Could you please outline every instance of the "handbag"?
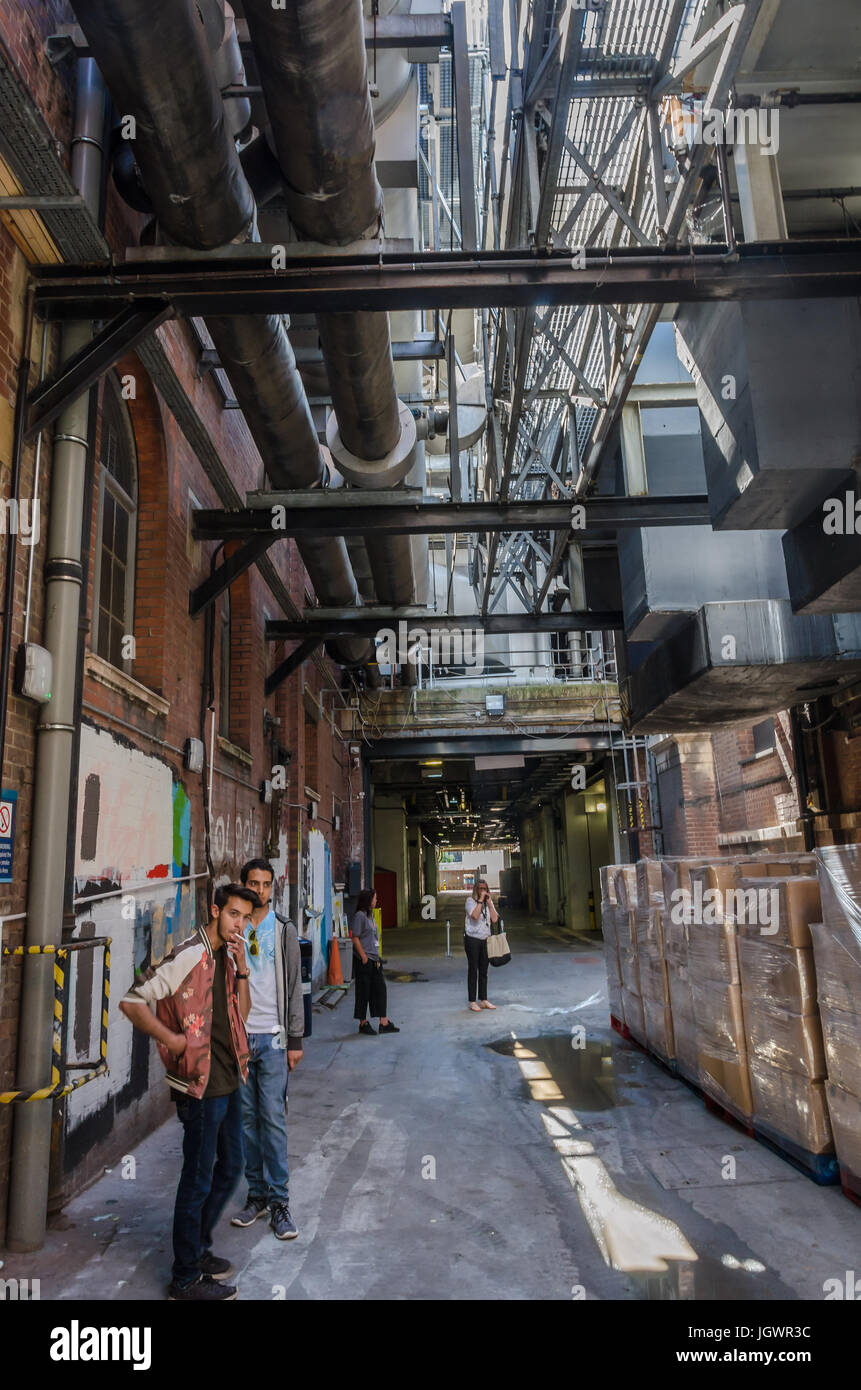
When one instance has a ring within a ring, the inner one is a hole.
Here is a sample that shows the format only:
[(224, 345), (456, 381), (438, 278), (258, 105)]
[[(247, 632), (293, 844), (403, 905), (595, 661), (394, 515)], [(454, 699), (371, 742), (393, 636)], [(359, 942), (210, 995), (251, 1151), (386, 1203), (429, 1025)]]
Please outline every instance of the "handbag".
[(512, 958), (505, 931), (501, 925), (496, 932), (491, 924), (491, 934), (487, 939), (487, 951), (489, 964), (493, 966), (503, 966), (509, 963)]

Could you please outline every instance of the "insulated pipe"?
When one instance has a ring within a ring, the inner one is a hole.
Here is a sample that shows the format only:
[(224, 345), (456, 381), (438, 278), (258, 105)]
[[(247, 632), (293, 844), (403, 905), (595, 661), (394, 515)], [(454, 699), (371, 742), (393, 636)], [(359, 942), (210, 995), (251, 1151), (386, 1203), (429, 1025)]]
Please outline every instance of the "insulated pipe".
[[(202, 16), (189, 0), (176, 0), (155, 10), (146, 0), (120, 0), (106, 8), (101, 0), (74, 0), (74, 10), (121, 114), (134, 116), (136, 159), (161, 226), (175, 242), (202, 250), (253, 237), (256, 209), (253, 195), (225, 122), (223, 104), (211, 64)], [(327, 474), (309, 407), (280, 315), (213, 318), (207, 325), (272, 483), (279, 488), (308, 488), (325, 485)], [(318, 599), (326, 606), (354, 606), (360, 601), (343, 538), (308, 538), (298, 546)], [(344, 639), (331, 651), (348, 664), (371, 659), (374, 650), (366, 640)], [(165, 62), (174, 64), (176, 81), (165, 72)]]
[[(361, 0), (294, 0), (284, 9), (274, 9), (270, 0), (245, 0), (244, 9), (270, 121), (271, 137), (285, 179), (287, 208), (292, 222), (303, 238), (336, 245), (345, 245), (379, 229), (382, 211), (382, 195), (374, 168), (375, 134), (369, 87)], [(411, 468), (415, 444), (415, 422), (408, 408), (397, 401), (388, 318), (386, 313), (352, 313), (318, 315), (318, 326), (334, 409), (327, 426), (327, 442), (340, 473), (360, 488), (390, 487), (402, 481)], [(411, 603), (415, 593), (410, 542), (407, 537), (384, 537), (368, 548), (378, 601), (399, 605)]]
[[(44, 568), (45, 596), (43, 643), (53, 660), (52, 699), (43, 706), (38, 720), (31, 837), (38, 860), (29, 876), (25, 946), (59, 945), (62, 939), (71, 779), (78, 709), (76, 703), (77, 663), (82, 581), (83, 507), (91, 441), (88, 437), (89, 396), (87, 391), (65, 408), (56, 424), (52, 457), (49, 526)], [(53, 1104), (49, 1099), (17, 1105), (13, 1130), (7, 1241), (10, 1251), (25, 1252), (40, 1249), (44, 1243), (49, 1185)], [(17, 1088), (31, 1090), (50, 1084), (54, 1014), (54, 959), (47, 953), (26, 957), (17, 1045)], [(75, 135), (72, 144), (72, 179), (95, 219), (99, 215), (106, 91), (92, 58), (78, 63)], [(64, 361), (86, 346), (93, 336), (90, 323), (70, 323), (63, 330), (61, 355)]]

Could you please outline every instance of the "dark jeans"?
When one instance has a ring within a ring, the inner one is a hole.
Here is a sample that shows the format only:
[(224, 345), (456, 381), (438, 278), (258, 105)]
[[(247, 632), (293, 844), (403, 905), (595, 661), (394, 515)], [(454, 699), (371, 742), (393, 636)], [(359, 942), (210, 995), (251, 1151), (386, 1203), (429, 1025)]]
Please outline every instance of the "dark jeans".
[(369, 959), (364, 965), (359, 958), (355, 956), (354, 961), (355, 995), (354, 1018), (360, 1021), (364, 1021), (368, 1012), (372, 1018), (382, 1018), (387, 1016), (387, 990), (382, 965), (379, 960)]
[(228, 1096), (198, 1099), (182, 1096), (177, 1099), (177, 1114), (183, 1125), (183, 1166), (175, 1201), (173, 1229), (173, 1279), (180, 1284), (186, 1284), (198, 1278), (202, 1254), (211, 1247), (213, 1231), (242, 1173), (243, 1161), (241, 1109), (240, 1093), (238, 1089)]
[(487, 999), (488, 957), (486, 939), (472, 937), (464, 933), (464, 943), (468, 964), (468, 995), (469, 1003)]
[(287, 1147), (287, 1102), (288, 1068), (286, 1049), (275, 1045), (281, 1040), (278, 1034), (249, 1034), (249, 1058), (248, 1081), (241, 1091), (246, 1176), (249, 1198), (269, 1203), (287, 1203), (289, 1177)]

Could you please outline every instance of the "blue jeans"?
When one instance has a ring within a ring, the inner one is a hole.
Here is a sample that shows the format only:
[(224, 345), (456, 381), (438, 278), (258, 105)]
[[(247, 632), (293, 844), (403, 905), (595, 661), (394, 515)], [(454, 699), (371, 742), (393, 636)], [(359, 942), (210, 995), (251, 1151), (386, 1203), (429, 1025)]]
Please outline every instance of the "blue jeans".
[(286, 1050), (278, 1045), (280, 1035), (268, 1033), (249, 1033), (248, 1040), (250, 1053), (247, 1084), (241, 1088), (241, 1098), (245, 1156), (245, 1166), (249, 1199), (270, 1203), (287, 1203), (289, 1175), (288, 1166), (286, 1108), (288, 1073)]
[(188, 1284), (198, 1277), (203, 1253), (211, 1248), (213, 1231), (240, 1177), (243, 1159), (242, 1146), (241, 1102), (238, 1089), (228, 1096), (198, 1099), (182, 1096), (177, 1099), (177, 1114), (184, 1128), (183, 1147), (183, 1166), (175, 1201), (173, 1229), (173, 1279), (180, 1284)]

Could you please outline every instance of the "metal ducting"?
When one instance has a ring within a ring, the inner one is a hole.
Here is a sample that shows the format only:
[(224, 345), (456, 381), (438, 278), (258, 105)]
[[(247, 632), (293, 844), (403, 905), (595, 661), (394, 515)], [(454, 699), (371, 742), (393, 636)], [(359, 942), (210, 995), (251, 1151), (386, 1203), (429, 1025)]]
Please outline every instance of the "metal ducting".
[[(224, 117), (224, 107), (212, 67), (201, 12), (187, 0), (175, 0), (154, 10), (147, 0), (118, 0), (108, 8), (99, 0), (74, 0), (75, 12), (119, 111), (136, 119), (136, 159), (162, 228), (177, 243), (203, 250), (253, 238), (256, 206)], [(273, 486), (281, 488), (309, 488), (325, 485), (327, 474), (310, 411), (281, 316), (262, 316), (208, 319), (207, 324)], [(360, 601), (343, 538), (318, 538), (297, 543), (318, 599), (326, 606), (354, 606)], [(344, 640), (337, 644), (337, 659), (357, 663), (371, 659), (374, 651), (366, 641)], [(171, 81), (165, 64), (174, 66), (176, 80)]]
[[(622, 690), (623, 714), (635, 733), (707, 732), (717, 726), (746, 726), (859, 678), (861, 671), (861, 616), (853, 614), (793, 616), (788, 599), (705, 604), (680, 630), (648, 651), (626, 680)], [(639, 659), (636, 647), (630, 647), (628, 656)]]
[[(274, 10), (270, 0), (245, 0), (244, 9), (269, 116), (271, 137), (285, 179), (287, 208), (293, 225), (303, 238), (340, 246), (378, 232), (383, 198), (374, 169), (375, 139), (360, 0), (293, 0), (286, 10)], [(361, 487), (391, 487), (404, 480), (412, 465), (416, 436), (414, 417), (397, 398), (387, 314), (367, 312), (319, 315), (318, 326), (334, 409), (327, 430), (327, 441), (338, 469), (349, 482)], [(411, 547), (408, 537), (377, 538), (369, 553), (378, 601), (399, 606), (413, 602), (415, 593)]]

